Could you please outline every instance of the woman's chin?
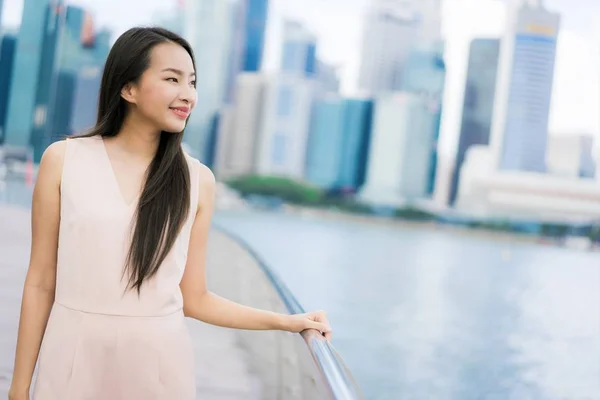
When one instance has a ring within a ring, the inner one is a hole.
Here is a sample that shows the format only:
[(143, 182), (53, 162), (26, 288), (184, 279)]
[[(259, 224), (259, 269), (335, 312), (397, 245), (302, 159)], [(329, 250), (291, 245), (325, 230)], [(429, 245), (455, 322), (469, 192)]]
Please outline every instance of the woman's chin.
[(186, 125), (185, 123), (182, 123), (178, 124), (166, 124), (162, 129), (164, 132), (173, 133), (175, 134), (180, 133), (185, 129)]

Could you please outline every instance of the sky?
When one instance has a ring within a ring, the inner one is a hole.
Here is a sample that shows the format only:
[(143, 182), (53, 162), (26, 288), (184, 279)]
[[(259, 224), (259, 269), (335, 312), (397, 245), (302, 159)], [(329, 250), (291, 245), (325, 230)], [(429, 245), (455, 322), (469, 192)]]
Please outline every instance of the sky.
[[(550, 119), (550, 133), (569, 133), (584, 132), (600, 135), (600, 0), (544, 0), (545, 7), (562, 15)], [(271, 0), (265, 52), (264, 70), (275, 71), (279, 65), (281, 24), (285, 17), (303, 22), (319, 38), (318, 57), (324, 61), (338, 66), (342, 82), (342, 93), (352, 95), (356, 89), (356, 82), (360, 65), (360, 41), (362, 33), (363, 15), (370, 0)], [(445, 57), (448, 70), (444, 103), (440, 149), (441, 153), (450, 156), (455, 150), (460, 127), (469, 43), (473, 37), (500, 37), (506, 17), (505, 3), (512, 0), (443, 0), (443, 33), (447, 42)], [(175, 7), (176, 0), (72, 0), (67, 3), (85, 6), (93, 13), (99, 26), (108, 26), (118, 35), (132, 26), (149, 24)], [(19, 25), (24, 0), (4, 0), (3, 23), (12, 26)]]

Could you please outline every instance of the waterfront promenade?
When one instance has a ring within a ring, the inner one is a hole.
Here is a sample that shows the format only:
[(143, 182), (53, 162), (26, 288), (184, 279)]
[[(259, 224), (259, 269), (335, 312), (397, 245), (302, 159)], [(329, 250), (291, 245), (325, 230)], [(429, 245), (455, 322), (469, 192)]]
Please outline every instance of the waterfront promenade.
[[(293, 399), (308, 398), (306, 390), (316, 390), (315, 369), (300, 336), (282, 332), (258, 332), (238, 331), (212, 326), (192, 320), (187, 320), (195, 346), (198, 398), (213, 400)], [(0, 205), (0, 398), (5, 398), (11, 377), (22, 290), (28, 264), (30, 247), (30, 214), (28, 209)], [(213, 231), (210, 238), (207, 271), (209, 288), (216, 293), (248, 305), (279, 311), (284, 311), (283, 305), (275, 291), (254, 260), (238, 245), (219, 231)]]

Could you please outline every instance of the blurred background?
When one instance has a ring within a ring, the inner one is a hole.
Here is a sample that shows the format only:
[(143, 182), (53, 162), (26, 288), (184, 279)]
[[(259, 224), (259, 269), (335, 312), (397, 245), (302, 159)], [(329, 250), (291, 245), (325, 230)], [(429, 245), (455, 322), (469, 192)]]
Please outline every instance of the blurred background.
[[(55, 140), (93, 127), (102, 68), (112, 43), (125, 30), (136, 25), (160, 25), (188, 38), (196, 54), (198, 102), (185, 133), (185, 149), (212, 168), (218, 180), (216, 224), (243, 238), (261, 255), (306, 309), (327, 309), (336, 332), (334, 343), (368, 399), (600, 399), (600, 142), (600, 2), (593, 0), (0, 0), (0, 201), (7, 207), (29, 208), (37, 164), (45, 148)], [(0, 220), (2, 239), (15, 227)], [(0, 244), (4, 259), (11, 247)]]

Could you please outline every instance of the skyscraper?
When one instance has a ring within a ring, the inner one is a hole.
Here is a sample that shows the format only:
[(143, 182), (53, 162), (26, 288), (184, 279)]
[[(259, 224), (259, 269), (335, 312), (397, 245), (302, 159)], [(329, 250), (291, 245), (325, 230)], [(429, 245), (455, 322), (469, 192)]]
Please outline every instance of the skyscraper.
[(227, 92), (227, 82), (231, 75), (230, 71), (231, 51), (233, 41), (232, 20), (235, 15), (237, 1), (209, 0), (192, 0), (185, 2), (185, 36), (189, 41), (194, 51), (198, 73), (197, 78), (197, 91), (201, 94), (193, 111), (185, 131), (184, 141), (189, 148), (191, 153), (203, 161), (207, 159), (208, 155), (207, 142), (215, 116), (219, 111)]
[(362, 40), (361, 63), (359, 75), (359, 89), (368, 94), (377, 94), (401, 89), (402, 78), (405, 61), (411, 48), (415, 44), (418, 37), (418, 16), (412, 3), (398, 0), (375, 0), (366, 13)]
[(367, 202), (385, 206), (399, 206), (405, 201), (422, 199), (428, 197), (431, 168), (431, 148), (434, 138), (436, 120), (431, 117), (430, 102), (426, 96), (404, 92), (382, 95), (376, 99), (368, 158), (366, 181), (359, 196)]
[(493, 162), (500, 170), (512, 170), (536, 172), (544, 172), (548, 130), (548, 120), (553, 82), (556, 52), (556, 42), (559, 29), (560, 16), (532, 3), (509, 6), (508, 25), (501, 45), (491, 137)]
[[(435, 187), (438, 158), (438, 143), (440, 131), (442, 108), (442, 99), (445, 86), (446, 74), (445, 63), (443, 59), (443, 53), (444, 43), (440, 40), (435, 41), (419, 42), (409, 53), (405, 65), (402, 81), (402, 91), (425, 97), (428, 103), (427, 111), (432, 123), (423, 125), (433, 129), (433, 134), (414, 130), (413, 135), (424, 135), (432, 138), (429, 157), (430, 162), (429, 176), (427, 186), (427, 195), (432, 195)], [(429, 36), (433, 36), (436, 32), (427, 32)]]
[(315, 101), (312, 114), (307, 147), (307, 153), (305, 177), (308, 181), (315, 185), (324, 189), (331, 189), (337, 187), (339, 178), (342, 155), (342, 145), (344, 134), (343, 128), (344, 120), (344, 114), (343, 99), (337, 96), (331, 95)]
[[(39, 75), (39, 68), (43, 52), (44, 31), (53, 27), (45, 25), (50, 0), (24, 0), (24, 9), (17, 42), (11, 85), (8, 102), (7, 117), (5, 128), (7, 144), (27, 148), (30, 144), (30, 138), (33, 122), (33, 116), (36, 100)], [(54, 9), (62, 7), (61, 2), (52, 2)]]
[(317, 65), (315, 78), (318, 84), (320, 90), (321, 90), (325, 93), (335, 93), (339, 92), (340, 84), (340, 79), (336, 67), (335, 67), (317, 59)]
[(284, 73), (293, 73), (302, 76), (311, 77), (315, 75), (317, 66), (316, 51), (317, 41), (316, 36), (309, 31), (299, 22), (287, 20), (284, 24), (284, 33), (282, 54), (281, 63), (281, 71)]
[(417, 14), (417, 18), (419, 22), (419, 27), (417, 37), (417, 42), (422, 44), (425, 43), (438, 42), (442, 40), (441, 29), (441, 24), (442, 20), (441, 16), (442, 12), (441, 0), (417, 0), (412, 2)]
[(361, 187), (365, 183), (369, 150), (370, 146), (373, 108), (373, 101), (369, 99), (352, 98), (344, 100), (344, 123), (342, 127), (344, 134), (344, 139), (342, 143), (343, 152), (341, 162), (340, 175), (338, 183), (340, 188), (350, 188), (355, 190)]
[(218, 136), (216, 170), (217, 175), (221, 179), (229, 177), (250, 174), (256, 172), (257, 166), (257, 155), (262, 124), (266, 82), (267, 78), (263, 75), (258, 73), (243, 73), (237, 76), (236, 89), (236, 95), (233, 107), (227, 107), (221, 111), (221, 124)]
[(445, 63), (443, 58), (444, 42), (438, 41), (414, 46), (407, 54), (403, 71), (401, 91), (426, 94), (439, 103), (442, 97), (445, 85), (446, 72)]
[[(74, 133), (71, 129), (71, 121), (73, 117), (74, 107), (75, 93), (77, 82), (77, 74), (71, 71), (64, 69), (60, 69), (56, 76), (56, 88), (52, 102), (52, 120), (48, 122), (47, 130), (50, 143), (61, 139)], [(90, 96), (94, 95), (92, 92)]]
[[(57, 75), (59, 66), (60, 50), (59, 48), (62, 28), (65, 22), (66, 10), (64, 6), (55, 6), (51, 5), (46, 7), (46, 18), (45, 18), (43, 39), (41, 48), (42, 53), (38, 68), (38, 74), (36, 78), (37, 86), (35, 94), (35, 105), (33, 115), (33, 125), (30, 132), (30, 143), (33, 148), (34, 160), (39, 161), (44, 150), (51, 142), (51, 133), (48, 129), (49, 127), (48, 122), (52, 120), (52, 113), (54, 109), (52, 102), (55, 96), (57, 87)], [(33, 114), (29, 114), (30, 119)]]
[(246, 15), (247, 0), (236, 0), (232, 5), (231, 18), (230, 22), (231, 26), (230, 53), (228, 61), (228, 71), (225, 80), (225, 90), (223, 102), (228, 105), (232, 104), (235, 95), (234, 91), (236, 83), (236, 77), (243, 69), (245, 61), (245, 55), (247, 42)]
[[(43, 47), (43, 54), (39, 70), (39, 80), (31, 142), (34, 149), (34, 159), (38, 162), (46, 147), (53, 142), (73, 133), (71, 125), (78, 75), (81, 70), (86, 67), (103, 65), (108, 51), (108, 34), (96, 35), (91, 17), (84, 9), (74, 6), (58, 7), (49, 7), (47, 17), (48, 28), (45, 32)], [(97, 96), (97, 93), (89, 93), (88, 96)]]
[(75, 133), (80, 133), (93, 127), (97, 118), (97, 107), (102, 75), (102, 65), (84, 67), (77, 73), (75, 89), (73, 96), (73, 104), (72, 115), (69, 127), (69, 131)]
[(500, 43), (499, 39), (475, 39), (471, 42), (469, 56), (461, 126), (450, 191), (449, 203), (453, 204), (457, 197), (460, 175), (460, 170), (464, 161), (465, 155), (471, 145), (489, 145), (496, 84)]
[(5, 140), (5, 127), (10, 89), (10, 84), (13, 73), (14, 57), (17, 39), (16, 36), (8, 35), (4, 35), (0, 44), (0, 144), (3, 144)]
[(243, 61), (243, 71), (255, 72), (261, 69), (265, 38), (265, 34), (268, 11), (268, 0), (245, 0), (246, 4), (245, 11), (246, 15), (245, 24), (245, 45)]
[(371, 100), (363, 99), (344, 99), (333, 94), (317, 101), (314, 106), (307, 149), (306, 179), (312, 183), (325, 189), (356, 190), (364, 183), (371, 125), (372, 109), (373, 104)]
[(306, 150), (311, 110), (314, 96), (314, 85), (312, 81), (300, 75), (294, 74), (280, 74), (270, 76), (266, 85), (265, 98), (257, 158), (257, 172), (261, 174), (285, 176), (300, 179), (304, 178), (306, 159)]
[[(110, 42), (111, 32), (107, 30), (95, 31), (90, 15), (86, 13), (84, 19), (83, 31), (88, 33), (82, 37), (83, 49), (78, 40), (79, 46), (75, 46), (68, 60), (61, 66), (62, 70), (73, 75), (75, 82), (73, 93), (69, 96), (72, 100), (71, 117), (66, 131), (70, 133), (80, 133), (94, 126), (97, 118), (97, 107), (103, 68), (110, 49)], [(60, 133), (64, 128), (55, 127), (54, 131)]]

